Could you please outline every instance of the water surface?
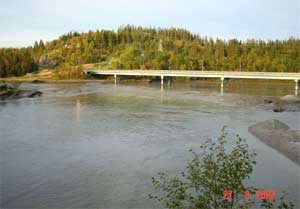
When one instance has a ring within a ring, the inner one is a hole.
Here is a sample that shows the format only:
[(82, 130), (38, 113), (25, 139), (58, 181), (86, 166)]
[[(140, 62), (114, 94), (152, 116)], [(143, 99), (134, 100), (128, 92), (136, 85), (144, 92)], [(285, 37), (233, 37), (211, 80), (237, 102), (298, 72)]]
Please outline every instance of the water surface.
[(230, 136), (237, 134), (248, 139), (249, 146), (258, 153), (258, 163), (249, 185), (265, 189), (274, 189), (278, 192), (284, 190), (288, 191), (295, 203), (299, 205), (299, 166), (294, 163), (278, 152), (270, 148), (248, 133), (248, 127), (257, 122), (270, 119), (278, 119), (294, 129), (299, 129), (299, 113), (275, 113), (259, 109), (256, 105), (265, 99), (294, 93), (293, 86), (286, 83), (274, 84), (270, 83), (253, 85), (245, 83), (230, 85), (221, 92), (216, 85), (193, 83), (165, 85), (163, 92), (157, 84), (102, 84), (94, 81), (94, 83), (54, 84), (23, 84), (22, 88), (27, 89), (38, 88), (45, 94), (39, 98), (27, 98), (18, 100), (4, 101), (0, 103), (0, 140), (1, 208), (154, 208), (160, 206), (146, 198), (152, 191), (151, 177), (161, 170), (175, 175), (184, 169), (186, 162), (192, 157), (187, 150), (191, 148), (197, 149), (207, 138), (218, 136), (222, 127), (226, 125)]

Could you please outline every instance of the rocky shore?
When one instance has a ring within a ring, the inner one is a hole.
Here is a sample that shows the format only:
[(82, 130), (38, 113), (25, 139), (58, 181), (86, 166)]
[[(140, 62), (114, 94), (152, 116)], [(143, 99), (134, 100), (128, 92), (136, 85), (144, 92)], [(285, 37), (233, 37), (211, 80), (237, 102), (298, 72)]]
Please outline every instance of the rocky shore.
[(292, 130), (285, 124), (277, 120), (267, 120), (253, 125), (248, 128), (249, 132), (256, 137), (269, 146), (270, 146), (278, 151), (296, 163), (300, 166), (300, 130)]
[(42, 95), (42, 92), (41, 92), (37, 90), (17, 90), (19, 91), (11, 92), (4, 92), (0, 93), (0, 100), (8, 100), (13, 99), (30, 98), (37, 97)]

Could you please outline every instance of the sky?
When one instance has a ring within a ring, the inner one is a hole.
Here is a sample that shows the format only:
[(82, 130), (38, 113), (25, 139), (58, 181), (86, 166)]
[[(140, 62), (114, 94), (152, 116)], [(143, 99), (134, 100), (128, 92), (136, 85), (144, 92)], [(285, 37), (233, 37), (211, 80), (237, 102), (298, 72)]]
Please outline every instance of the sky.
[(146, 26), (161, 27), (165, 28), (174, 27), (184, 28), (202, 36), (225, 39), (236, 38), (244, 40), (251, 38), (268, 40), (283, 39), (287, 39), (290, 37), (300, 37), (300, 0), (104, 0), (0, 0), (0, 47), (20, 47), (33, 45), (35, 40), (40, 40), (49, 41), (57, 38), (63, 34), (72, 31), (84, 32), (89, 30), (106, 29), (116, 30), (120, 26), (129, 24), (139, 26)]

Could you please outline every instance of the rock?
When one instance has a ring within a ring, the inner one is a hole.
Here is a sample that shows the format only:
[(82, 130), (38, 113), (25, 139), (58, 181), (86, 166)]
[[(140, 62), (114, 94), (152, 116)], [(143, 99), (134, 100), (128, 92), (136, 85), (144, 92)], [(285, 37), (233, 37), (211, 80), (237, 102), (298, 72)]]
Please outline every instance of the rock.
[(274, 111), (272, 112), (300, 112), (300, 96), (288, 95), (282, 97), (270, 100), (271, 99), (266, 99), (262, 102), (264, 103), (258, 106), (262, 108), (262, 109)]
[(38, 96), (41, 96), (42, 94), (43, 93), (39, 91), (35, 91), (31, 93), (27, 96), (31, 98)]
[(280, 107), (279, 108), (275, 108), (274, 107), (273, 112), (282, 112), (286, 111), (282, 108)]
[(30, 83), (36, 83), (34, 84), (43, 83), (45, 82), (37, 79), (34, 80)]
[(293, 142), (298, 142), (299, 144), (300, 140), (300, 130), (292, 130), (290, 131), (293, 136), (293, 138), (296, 140)]
[(0, 94), (0, 98), (1, 100), (14, 99), (29, 98), (38, 97), (36, 96), (41, 96), (42, 94), (42, 92), (35, 90), (20, 90), (16, 92), (9, 92)]
[(275, 104), (274, 111), (275, 109), (280, 110), (282, 110), (286, 112), (300, 112), (300, 101), (296, 101), (290, 100), (289, 101), (285, 100), (279, 100), (275, 102)]
[(279, 121), (279, 120), (273, 119), (275, 120), (269, 120), (259, 123), (256, 124), (261, 128), (271, 130), (269, 129), (285, 130), (289, 130), (289, 127), (285, 124)]
[(39, 60), (39, 62), (38, 62), (40, 67), (48, 68), (52, 68), (56, 66), (56, 62), (52, 60), (50, 56), (47, 54), (45, 54), (41, 56)]
[(266, 99), (265, 98), (264, 103), (268, 104), (273, 103), (273, 101), (268, 99)]
[(3, 92), (1, 93), (0, 94), (0, 99), (3, 100), (7, 98), (11, 95), (13, 94), (10, 92)]
[(281, 153), (293, 161), (300, 165), (300, 130), (292, 130), (285, 124), (277, 120), (268, 120), (266, 121), (260, 122), (249, 127), (248, 130), (251, 134), (255, 136), (263, 142)]

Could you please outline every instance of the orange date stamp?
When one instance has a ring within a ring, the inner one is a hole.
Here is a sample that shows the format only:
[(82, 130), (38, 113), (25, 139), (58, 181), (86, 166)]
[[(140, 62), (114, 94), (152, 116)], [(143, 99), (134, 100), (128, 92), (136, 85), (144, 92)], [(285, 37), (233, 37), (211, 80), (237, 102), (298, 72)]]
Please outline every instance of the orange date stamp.
[[(255, 195), (255, 197), (256, 201), (267, 200), (271, 201), (275, 201), (276, 191), (274, 190), (256, 190)], [(232, 201), (233, 195), (233, 191), (231, 190), (224, 190), (223, 195), (224, 200), (227, 201)], [(250, 201), (252, 195), (250, 190), (246, 190), (244, 194), (244, 197), (245, 201)]]

